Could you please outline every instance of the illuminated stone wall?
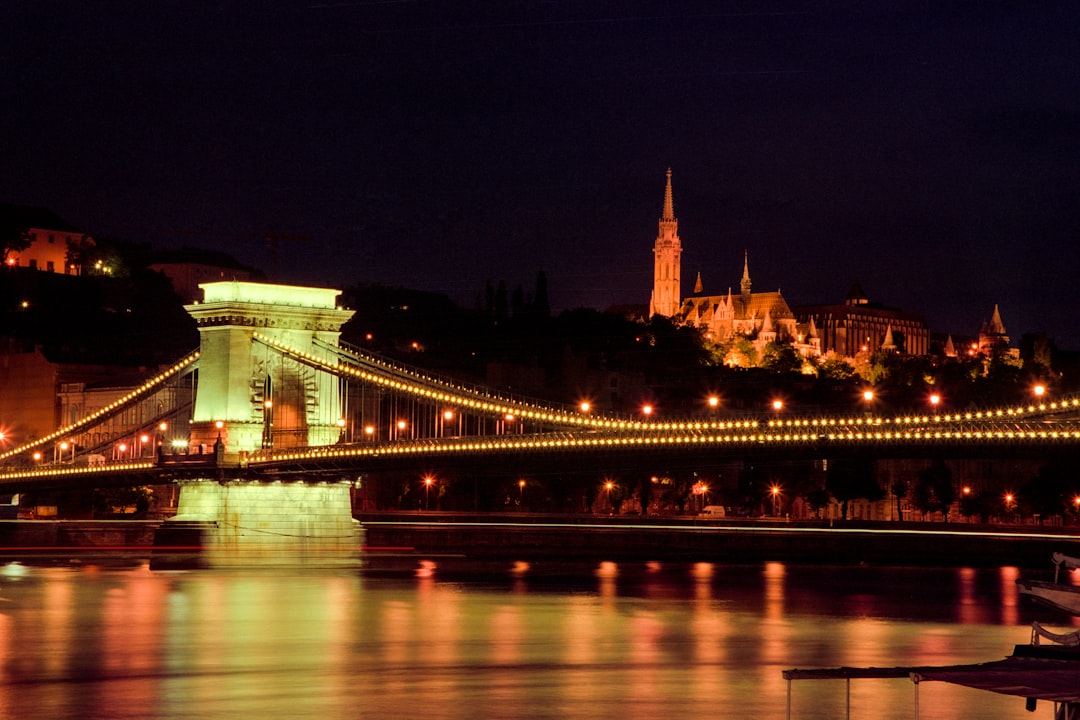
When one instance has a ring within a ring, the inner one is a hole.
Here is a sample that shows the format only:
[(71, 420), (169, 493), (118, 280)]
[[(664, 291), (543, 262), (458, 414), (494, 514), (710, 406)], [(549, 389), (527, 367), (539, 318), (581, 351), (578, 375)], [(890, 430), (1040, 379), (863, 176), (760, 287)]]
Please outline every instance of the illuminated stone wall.
[(220, 435), (228, 455), (255, 450), (279, 440), (284, 445), (324, 445), (337, 441), (341, 401), (337, 382), (281, 356), (253, 340), (256, 331), (289, 346), (320, 357), (328, 357), (330, 352), (319, 347), (317, 342), (337, 345), (341, 326), (354, 314), (335, 305), (339, 290), (231, 281), (203, 283), (204, 302), (184, 306), (198, 324), (200, 336), (199, 382), (192, 422), (191, 444), (212, 447)]
[(217, 524), (204, 537), (203, 562), (216, 567), (254, 563), (263, 564), (323, 564), (352, 563), (358, 559), (362, 533), (359, 523), (351, 517), (351, 484), (338, 482), (277, 482), (269, 483), (238, 481), (220, 482), (206, 480), (183, 482), (176, 516), (170, 522), (203, 521)]

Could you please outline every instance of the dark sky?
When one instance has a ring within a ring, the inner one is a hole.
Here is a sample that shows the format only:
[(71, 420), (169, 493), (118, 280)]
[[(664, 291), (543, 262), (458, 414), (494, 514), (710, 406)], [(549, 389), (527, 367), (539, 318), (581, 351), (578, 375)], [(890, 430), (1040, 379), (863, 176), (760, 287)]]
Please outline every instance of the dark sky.
[[(781, 289), (790, 304), (839, 302), (857, 279), (872, 300), (926, 315), (933, 331), (973, 335), (998, 303), (1010, 335), (1044, 329), (1065, 348), (1080, 349), (1080, 2), (813, 2), (750, 0), (744, 2), (344, 0), (201, 2), (194, 0), (12, 1), (0, 5), (0, 201), (46, 205), (84, 230), (170, 247), (182, 244), (220, 248), (278, 275), (277, 281), (332, 286), (375, 281), (444, 292), (468, 307), (490, 278), (531, 288), (538, 269), (547, 272), (554, 309), (648, 302), (665, 169), (672, 167), (682, 242), (684, 294), (699, 270), (711, 294), (738, 285), (745, 248), (756, 290)], [(269, 232), (282, 237), (274, 254), (261, 239)]]

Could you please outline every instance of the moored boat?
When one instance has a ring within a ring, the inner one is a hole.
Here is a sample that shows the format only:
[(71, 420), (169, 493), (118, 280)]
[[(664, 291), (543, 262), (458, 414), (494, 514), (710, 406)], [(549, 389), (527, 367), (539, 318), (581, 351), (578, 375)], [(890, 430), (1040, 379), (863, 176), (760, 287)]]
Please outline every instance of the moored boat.
[(1080, 567), (1080, 558), (1069, 556), (1055, 552), (1052, 556), (1052, 560), (1055, 566), (1055, 578), (1053, 582), (1047, 581), (1020, 579), (1016, 581), (1020, 593), (1030, 597), (1036, 602), (1075, 615), (1080, 615), (1080, 586), (1058, 581), (1062, 566), (1070, 571)]

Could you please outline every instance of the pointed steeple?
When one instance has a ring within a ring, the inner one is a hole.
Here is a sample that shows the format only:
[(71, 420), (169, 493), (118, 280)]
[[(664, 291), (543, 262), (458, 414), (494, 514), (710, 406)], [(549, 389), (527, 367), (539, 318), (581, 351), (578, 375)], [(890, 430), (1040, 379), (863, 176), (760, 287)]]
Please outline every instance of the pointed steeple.
[(699, 295), (703, 293), (703, 286), (700, 271), (698, 271), (693, 291), (693, 295)]
[(897, 349), (893, 335), (891, 325), (887, 325), (887, 330), (880, 349), (887, 351), (893, 351)]
[(751, 281), (748, 266), (748, 251), (744, 250), (744, 267), (740, 285), (744, 304), (749, 304), (751, 292)]
[(948, 335), (947, 339), (943, 350), (945, 357), (957, 357), (957, 353), (951, 335)]
[(992, 317), (989, 324), (988, 333), (992, 335), (1006, 335), (1006, 331), (1000, 315), (998, 304), (995, 304)]
[(762, 333), (772, 333), (774, 329), (773, 322), (771, 316), (771, 311), (767, 310), (764, 318), (761, 330)]
[(661, 221), (673, 221), (676, 219), (674, 213), (673, 205), (672, 176), (672, 171), (669, 166), (666, 173), (666, 184), (662, 216)]

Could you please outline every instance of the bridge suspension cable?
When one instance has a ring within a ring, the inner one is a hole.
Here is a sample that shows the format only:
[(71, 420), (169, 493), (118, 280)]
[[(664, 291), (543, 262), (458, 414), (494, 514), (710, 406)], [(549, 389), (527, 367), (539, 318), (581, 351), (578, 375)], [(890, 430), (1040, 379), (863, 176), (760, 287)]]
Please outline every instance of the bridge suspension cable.
[(200, 353), (195, 351), (175, 363), (164, 371), (153, 377), (115, 401), (75, 422), (60, 428), (42, 437), (26, 442), (0, 454), (0, 461), (27, 453), (53, 442), (78, 433), (105, 422), (122, 413), (159, 390), (168, 380), (190, 372), (195, 368)]

